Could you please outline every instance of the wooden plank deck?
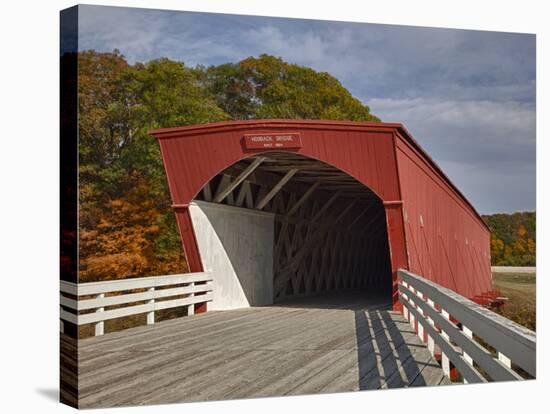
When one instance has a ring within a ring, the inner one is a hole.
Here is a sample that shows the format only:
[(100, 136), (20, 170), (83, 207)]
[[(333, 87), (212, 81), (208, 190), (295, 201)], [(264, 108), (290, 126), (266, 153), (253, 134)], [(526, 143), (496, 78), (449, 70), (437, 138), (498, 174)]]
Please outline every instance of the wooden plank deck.
[[(283, 303), (274, 306), (212, 312), (162, 322), (155, 325), (135, 328), (79, 341), (79, 391), (81, 408), (133, 405), (322, 393), (398, 387), (449, 384), (440, 367), (401, 315), (391, 311), (387, 302), (379, 297), (370, 296), (363, 292), (347, 292)], [(62, 336), (62, 343), (71, 347), (71, 338)]]

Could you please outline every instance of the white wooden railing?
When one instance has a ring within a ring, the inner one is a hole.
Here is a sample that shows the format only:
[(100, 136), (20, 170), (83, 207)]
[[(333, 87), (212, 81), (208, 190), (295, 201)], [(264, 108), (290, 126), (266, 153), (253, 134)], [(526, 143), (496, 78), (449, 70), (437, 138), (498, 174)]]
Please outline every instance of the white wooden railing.
[[(194, 305), (205, 303), (212, 300), (212, 277), (208, 272), (175, 275), (147, 277), (84, 283), (76, 283), (61, 281), (60, 292), (60, 306), (61, 330), (64, 330), (64, 321), (77, 325), (95, 324), (95, 336), (104, 335), (104, 321), (127, 316), (141, 314), (147, 314), (147, 324), (155, 324), (155, 311), (186, 306), (189, 314), (194, 314)], [(135, 294), (135, 290), (146, 290)], [(81, 296), (92, 296), (86, 299)], [(182, 295), (186, 297), (173, 298)], [(118, 305), (129, 305), (123, 307)]]
[[(438, 350), (441, 354), (441, 364), (446, 375), (450, 377), (450, 363), (460, 372), (464, 382), (471, 383), (487, 382), (487, 376), (495, 381), (524, 379), (514, 369), (519, 367), (532, 376), (536, 377), (536, 333), (477, 304), (453, 291), (405, 270), (399, 270), (399, 296), (404, 308), (403, 313), (423, 341), (427, 340), (429, 350), (434, 355)], [(498, 351), (498, 357), (494, 355), (474, 339), (474, 334)]]

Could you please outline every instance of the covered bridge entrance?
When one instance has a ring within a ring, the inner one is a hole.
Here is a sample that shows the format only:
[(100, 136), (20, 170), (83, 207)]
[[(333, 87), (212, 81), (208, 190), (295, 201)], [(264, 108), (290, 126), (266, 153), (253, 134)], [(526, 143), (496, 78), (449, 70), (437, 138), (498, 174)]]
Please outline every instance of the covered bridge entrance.
[[(398, 308), (397, 273), (398, 268), (408, 269), (470, 298), (480, 297), (491, 289), (489, 246), (489, 231), (477, 212), (400, 124), (323, 121), (257, 120), (227, 122), (156, 130), (151, 132), (159, 141), (175, 212), (191, 272), (212, 272), (214, 287), (208, 309), (219, 310), (275, 303), (289, 297), (303, 296), (349, 289), (364, 289), (384, 295)], [(208, 305), (199, 303), (194, 311), (203, 313)]]
[(190, 211), (203, 266), (212, 273), (219, 291), (213, 290), (212, 309), (223, 309), (253, 305), (268, 305), (286, 298), (315, 294), (337, 290), (362, 288), (391, 294), (391, 270), (384, 209), (381, 199), (366, 186), (347, 174), (323, 162), (299, 154), (280, 152), (270, 152), (249, 157), (234, 164), (217, 175), (204, 186), (191, 205)]

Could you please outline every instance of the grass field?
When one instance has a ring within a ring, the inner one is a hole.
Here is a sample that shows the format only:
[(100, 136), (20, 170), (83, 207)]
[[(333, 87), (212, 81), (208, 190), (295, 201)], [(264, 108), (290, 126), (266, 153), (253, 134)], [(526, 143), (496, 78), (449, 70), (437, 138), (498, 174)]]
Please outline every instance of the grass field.
[(506, 273), (493, 273), (493, 282), (494, 288), (500, 289), (501, 295), (508, 298), (509, 300), (496, 312), (536, 332), (536, 274)]

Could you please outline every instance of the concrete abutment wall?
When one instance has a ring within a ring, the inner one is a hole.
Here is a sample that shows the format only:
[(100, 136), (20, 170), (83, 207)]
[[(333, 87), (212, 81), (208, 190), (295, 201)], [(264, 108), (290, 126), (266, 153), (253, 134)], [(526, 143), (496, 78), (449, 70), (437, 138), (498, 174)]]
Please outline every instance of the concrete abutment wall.
[(190, 211), (201, 257), (205, 271), (212, 272), (214, 281), (213, 300), (208, 306), (208, 310), (225, 310), (251, 306), (268, 305), (273, 303), (273, 253), (274, 231), (274, 214), (220, 204), (201, 201), (195, 201), (190, 206)]

